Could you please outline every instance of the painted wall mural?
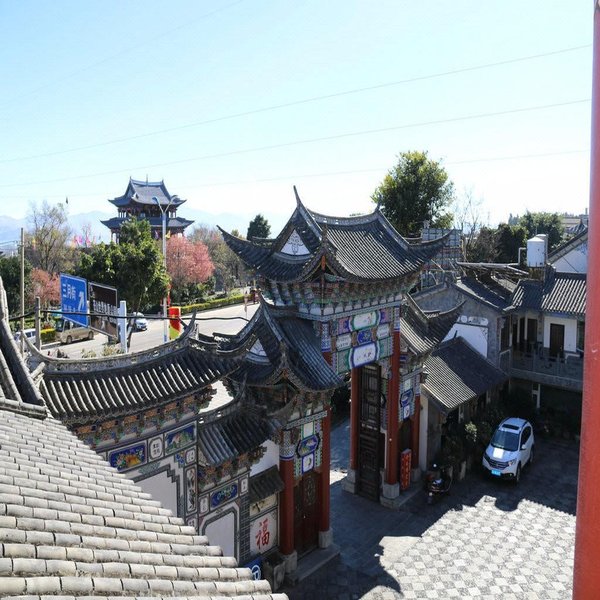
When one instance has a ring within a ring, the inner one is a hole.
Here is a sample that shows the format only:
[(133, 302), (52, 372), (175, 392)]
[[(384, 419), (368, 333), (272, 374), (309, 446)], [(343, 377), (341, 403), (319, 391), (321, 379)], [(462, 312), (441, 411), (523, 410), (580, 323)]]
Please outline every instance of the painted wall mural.
[(111, 452), (108, 459), (111, 466), (115, 468), (120, 472), (126, 471), (145, 464), (147, 460), (145, 443), (140, 443)]

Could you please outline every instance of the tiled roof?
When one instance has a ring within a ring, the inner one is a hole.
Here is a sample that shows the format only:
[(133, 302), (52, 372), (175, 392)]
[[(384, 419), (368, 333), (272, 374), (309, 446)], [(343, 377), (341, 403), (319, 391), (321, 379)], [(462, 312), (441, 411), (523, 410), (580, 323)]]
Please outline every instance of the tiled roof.
[(167, 190), (164, 181), (158, 182), (147, 182), (130, 179), (125, 195), (109, 200), (113, 204), (118, 207), (129, 205), (132, 200), (139, 204), (157, 205), (151, 198), (156, 197), (159, 201), (161, 205), (166, 206), (170, 203), (174, 209), (187, 201), (175, 195), (171, 195)]
[(557, 273), (550, 266), (546, 271), (545, 281), (531, 280), (524, 280), (520, 281), (513, 295), (510, 309), (527, 309), (552, 313), (558, 313), (573, 316), (581, 317), (585, 316), (586, 300), (586, 274), (580, 273)]
[[(261, 299), (261, 305), (249, 323), (236, 336), (224, 336), (222, 346), (226, 348), (246, 345), (252, 339), (256, 340), (254, 345), (246, 356), (241, 367), (231, 374), (231, 378), (237, 381), (244, 381), (249, 385), (275, 382), (282, 374), (294, 380), (296, 384), (305, 389), (315, 391), (334, 389), (343, 384), (343, 380), (336, 374), (322, 355), (320, 337), (316, 334), (312, 322), (295, 317), (284, 309), (278, 309)], [(260, 344), (260, 352), (255, 351)]]
[(414, 352), (420, 355), (428, 353), (443, 340), (456, 321), (460, 313), (461, 304), (448, 311), (428, 314), (422, 311), (411, 297), (407, 295), (407, 303), (402, 315), (400, 323), (400, 334), (402, 341), (405, 341)]
[(235, 406), (229, 409), (229, 414), (223, 415), (217, 410), (215, 414), (207, 413), (203, 414), (198, 420), (198, 426), (199, 430), (198, 439), (199, 464), (203, 466), (218, 465), (235, 458), (259, 447), (271, 436), (273, 430), (268, 419), (249, 407)]
[(478, 278), (471, 276), (464, 276), (453, 283), (454, 287), (461, 292), (499, 311), (503, 310), (509, 306), (511, 294), (516, 286), (512, 282), (503, 279), (501, 280), (489, 277)]
[[(398, 234), (378, 209), (369, 215), (341, 218), (322, 215), (306, 209), (297, 195), (297, 206), (292, 216), (277, 238), (258, 242), (242, 240), (222, 230), (226, 243), (246, 264), (257, 270), (258, 274), (272, 281), (283, 282), (299, 281), (308, 278), (318, 265), (322, 256), (326, 256), (329, 266), (340, 276), (349, 281), (382, 281), (402, 278), (415, 272), (443, 246), (445, 238), (421, 244), (410, 244)], [(299, 255), (284, 254), (282, 250), (290, 234), (294, 229), (300, 237), (307, 252)]]
[(0, 283), (0, 349), (2, 376), (2, 395), (0, 399), (0, 596), (5, 600), (29, 600), (56, 597), (67, 600), (83, 597), (134, 599), (139, 597), (168, 598), (220, 598), (285, 600), (284, 594), (272, 594), (268, 582), (253, 580), (250, 569), (237, 568), (235, 558), (223, 557), (220, 548), (209, 545), (206, 537), (197, 535), (194, 528), (186, 525), (122, 474), (118, 473), (46, 411), (27, 370), (9, 336), (4, 291)]
[(50, 358), (34, 351), (31, 359), (35, 377), (41, 394), (51, 413), (65, 423), (85, 423), (106, 416), (115, 418), (170, 401), (181, 399), (197, 392), (226, 375), (239, 366), (243, 356), (243, 348), (235, 348), (228, 352), (218, 350), (215, 344), (193, 338), (189, 333), (194, 329), (191, 325), (181, 337), (161, 347), (122, 356), (74, 360)]
[[(166, 227), (167, 231), (186, 228), (194, 222), (193, 220), (189, 220), (181, 217), (172, 217), (167, 219)], [(129, 219), (129, 217), (113, 217), (106, 220), (101, 220), (102, 224), (111, 229), (119, 229), (123, 223)], [(155, 217), (148, 217), (144, 218), (150, 223), (151, 228), (162, 228), (162, 216), (157, 216)]]
[(508, 377), (505, 373), (498, 369), (470, 346), (459, 336), (440, 345), (426, 360), (424, 369), (428, 374), (423, 390), (428, 396), (434, 400), (445, 413), (452, 411), (462, 404), (477, 397), (496, 386), (502, 384)]
[(258, 474), (250, 477), (249, 484), (249, 501), (251, 505), (283, 490), (285, 486), (280, 476), (277, 466), (273, 466)]

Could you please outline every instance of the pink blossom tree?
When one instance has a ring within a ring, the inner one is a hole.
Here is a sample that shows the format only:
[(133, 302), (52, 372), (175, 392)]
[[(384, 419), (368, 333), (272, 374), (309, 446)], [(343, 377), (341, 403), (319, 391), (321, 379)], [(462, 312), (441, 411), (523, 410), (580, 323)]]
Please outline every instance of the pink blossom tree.
[(167, 271), (171, 279), (172, 288), (175, 294), (183, 292), (184, 288), (195, 285), (201, 284), (211, 277), (214, 271), (214, 266), (205, 244), (199, 241), (191, 241), (183, 236), (172, 236), (167, 241)]
[(32, 293), (33, 297), (39, 296), (42, 307), (56, 306), (60, 305), (60, 282), (58, 274), (52, 274), (38, 268), (34, 268), (31, 273), (32, 287)]

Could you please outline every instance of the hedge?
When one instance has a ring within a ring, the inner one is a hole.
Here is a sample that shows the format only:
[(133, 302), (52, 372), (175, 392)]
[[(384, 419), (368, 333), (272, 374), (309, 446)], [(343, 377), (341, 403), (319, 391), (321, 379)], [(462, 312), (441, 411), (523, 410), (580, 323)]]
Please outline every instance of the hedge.
[(243, 303), (244, 299), (244, 294), (238, 294), (236, 295), (232, 295), (228, 297), (211, 299), (204, 302), (187, 305), (181, 305), (181, 314), (188, 314), (196, 311), (200, 312), (206, 310), (215, 309), (220, 307)]

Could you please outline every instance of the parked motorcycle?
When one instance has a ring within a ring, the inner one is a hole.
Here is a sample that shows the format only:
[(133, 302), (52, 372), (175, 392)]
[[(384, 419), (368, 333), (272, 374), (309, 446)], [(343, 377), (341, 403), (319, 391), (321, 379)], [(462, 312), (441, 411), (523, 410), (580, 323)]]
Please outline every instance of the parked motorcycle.
[(434, 464), (431, 470), (427, 474), (426, 482), (427, 496), (427, 500), (428, 504), (433, 504), (434, 500), (440, 496), (449, 492), (453, 481), (452, 468), (441, 466)]

